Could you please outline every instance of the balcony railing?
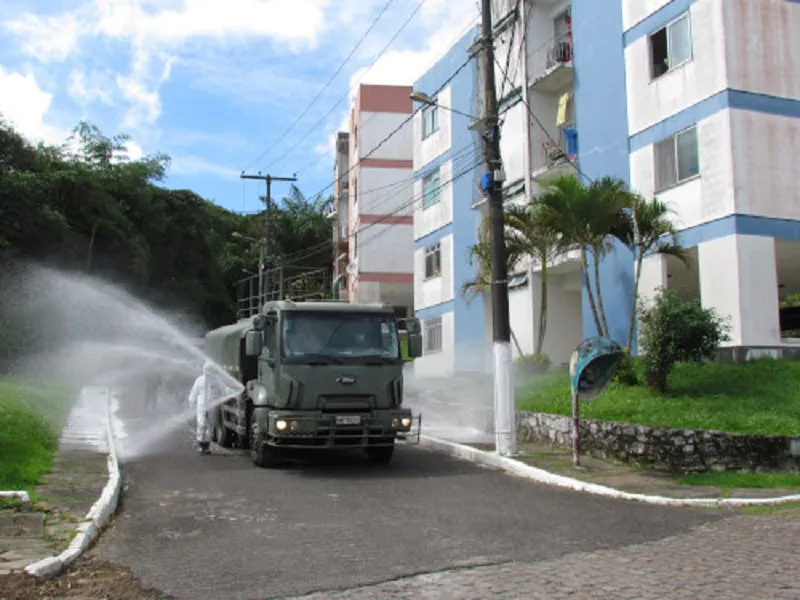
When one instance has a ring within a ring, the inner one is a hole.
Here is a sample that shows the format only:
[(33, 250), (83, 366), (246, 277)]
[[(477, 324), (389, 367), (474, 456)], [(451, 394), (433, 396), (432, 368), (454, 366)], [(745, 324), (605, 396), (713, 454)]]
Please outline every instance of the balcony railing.
[(573, 53), (572, 34), (564, 34), (555, 37), (534, 52), (530, 60), (530, 70), (532, 74), (531, 87), (539, 91), (551, 93), (556, 92), (571, 84), (573, 79), (572, 69)]
[(532, 166), (534, 179), (543, 179), (559, 173), (574, 170), (574, 164), (577, 158), (577, 136), (574, 128), (561, 128), (559, 136), (554, 139), (547, 139), (542, 142), (540, 153)]

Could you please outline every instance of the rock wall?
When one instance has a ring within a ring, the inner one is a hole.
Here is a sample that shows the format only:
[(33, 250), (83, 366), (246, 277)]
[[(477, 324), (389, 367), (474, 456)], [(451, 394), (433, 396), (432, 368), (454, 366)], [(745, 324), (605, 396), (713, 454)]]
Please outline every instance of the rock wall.
[[(656, 470), (672, 472), (738, 471), (747, 472), (763, 472), (777, 470), (800, 473), (800, 437), (761, 435), (735, 435), (717, 431), (657, 428), (631, 424), (585, 419), (580, 424), (582, 453), (600, 458), (613, 459), (628, 463), (640, 464)], [(519, 442), (525, 441), (571, 447), (572, 422), (570, 417), (540, 413), (524, 413), (517, 413), (517, 429)]]

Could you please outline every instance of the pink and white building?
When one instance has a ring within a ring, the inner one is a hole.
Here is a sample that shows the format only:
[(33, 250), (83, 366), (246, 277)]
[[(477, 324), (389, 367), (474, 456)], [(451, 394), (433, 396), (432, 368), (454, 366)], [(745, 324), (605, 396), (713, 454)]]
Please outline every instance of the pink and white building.
[(339, 211), (340, 219), (346, 219), (348, 230), (347, 259), (347, 290), (349, 302), (386, 302), (394, 305), (400, 313), (413, 313), (414, 286), (413, 192), (413, 155), (411, 86), (360, 85), (350, 115), (349, 145), (348, 202), (347, 211)]

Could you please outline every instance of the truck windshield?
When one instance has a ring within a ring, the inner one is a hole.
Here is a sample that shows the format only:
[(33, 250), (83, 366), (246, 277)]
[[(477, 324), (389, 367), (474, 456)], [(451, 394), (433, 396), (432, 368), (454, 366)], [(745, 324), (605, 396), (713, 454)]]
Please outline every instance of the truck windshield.
[(283, 321), (283, 356), (298, 358), (325, 355), (334, 358), (354, 358), (377, 357), (381, 359), (400, 359), (398, 337), (395, 320), (392, 316), (383, 314), (355, 313), (346, 314), (338, 313), (292, 311), (285, 314)]

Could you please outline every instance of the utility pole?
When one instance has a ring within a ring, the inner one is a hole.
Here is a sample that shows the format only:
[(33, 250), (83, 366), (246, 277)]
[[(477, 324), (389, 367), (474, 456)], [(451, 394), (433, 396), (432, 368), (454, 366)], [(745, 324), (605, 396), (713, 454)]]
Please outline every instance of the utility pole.
[(496, 450), (501, 456), (516, 454), (516, 436), (514, 396), (507, 276), (507, 263), (504, 240), (504, 212), (501, 183), (505, 180), (500, 153), (500, 132), (495, 80), (495, 64), (492, 27), (491, 0), (481, 0), (482, 24), (481, 40), (482, 44), (482, 67), (484, 78), (484, 122), (487, 128), (483, 138), (485, 158), (485, 173), (482, 180), (482, 188), (488, 195), (491, 241), (491, 284), (493, 324), (494, 386), (495, 436)]
[(296, 174), (291, 177), (279, 177), (268, 174), (263, 176), (259, 170), (258, 174), (245, 174), (243, 171), (240, 176), (243, 179), (249, 179), (262, 180), (266, 182), (266, 211), (264, 247), (264, 251), (262, 252), (259, 267), (259, 308), (266, 300), (264, 291), (265, 287), (263, 283), (264, 277), (264, 264), (267, 260), (272, 261), (272, 210), (271, 185), (273, 181), (290, 182), (297, 181)]

